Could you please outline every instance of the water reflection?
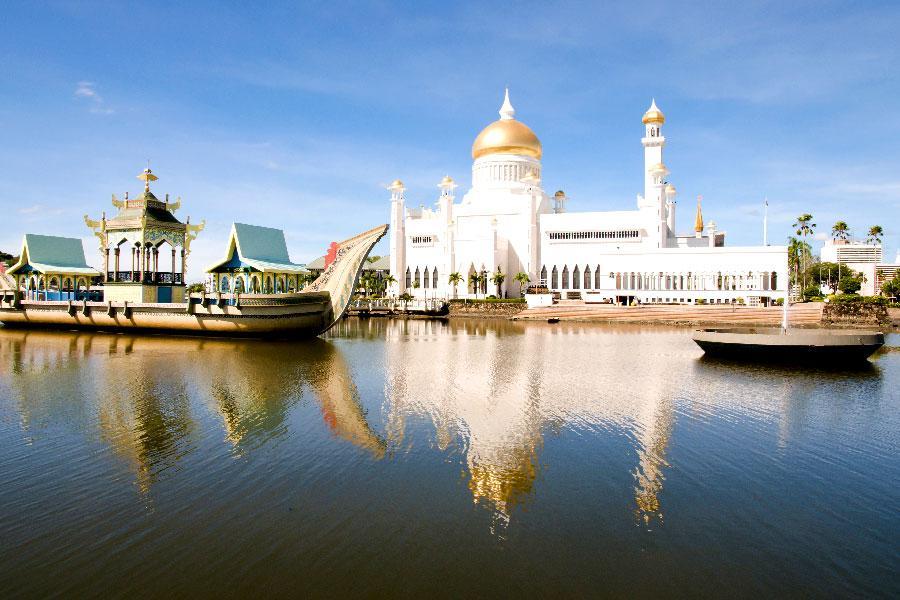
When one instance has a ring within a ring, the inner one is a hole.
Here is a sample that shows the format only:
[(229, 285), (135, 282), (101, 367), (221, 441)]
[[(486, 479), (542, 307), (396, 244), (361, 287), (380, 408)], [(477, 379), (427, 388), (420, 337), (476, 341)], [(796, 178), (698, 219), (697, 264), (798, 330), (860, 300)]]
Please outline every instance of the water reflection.
[(287, 417), (293, 405), (308, 391), (317, 400), (324, 422), (335, 436), (356, 445), (377, 458), (384, 457), (385, 441), (370, 428), (344, 359), (332, 344), (318, 339), (301, 343), (71, 333), (0, 329), (0, 374), (9, 385), (26, 439), (49, 427), (64, 426), (89, 436), (96, 436), (130, 467), (140, 493), (146, 493), (159, 476), (191, 453), (200, 441), (191, 395), (205, 396), (212, 411), (220, 416), (226, 439), (237, 456), (287, 434)]
[(542, 470), (540, 455), (546, 435), (556, 435), (562, 428), (577, 431), (614, 430), (628, 437), (637, 452), (633, 477), (635, 512), (643, 523), (662, 516), (659, 498), (665, 478), (666, 452), (674, 424), (674, 390), (664, 361), (649, 360), (640, 366), (630, 362), (634, 356), (621, 346), (635, 345), (651, 359), (654, 351), (642, 336), (612, 332), (598, 337), (579, 326), (528, 324), (492, 321), (390, 321), (373, 319), (344, 325), (335, 335), (353, 335), (358, 327), (360, 337), (384, 336), (386, 370), (387, 430), (390, 443), (401, 445), (408, 420), (423, 417), (433, 423), (436, 446), (443, 451), (455, 445), (464, 456), (468, 487), (475, 503), (487, 505), (495, 514), (495, 525), (506, 525), (515, 506), (528, 500)]

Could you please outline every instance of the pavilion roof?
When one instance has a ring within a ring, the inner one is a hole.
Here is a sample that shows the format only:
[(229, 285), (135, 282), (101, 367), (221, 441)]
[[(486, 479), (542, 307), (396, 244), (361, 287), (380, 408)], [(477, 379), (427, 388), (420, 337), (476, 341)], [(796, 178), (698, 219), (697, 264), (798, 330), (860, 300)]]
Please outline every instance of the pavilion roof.
[(67, 273), (99, 276), (101, 273), (87, 265), (81, 239), (34, 234), (25, 234), (19, 261), (7, 273), (14, 274), (26, 266), (43, 273)]
[(224, 259), (209, 267), (207, 271), (212, 272), (226, 265), (233, 260), (236, 252), (241, 263), (263, 272), (275, 271), (293, 273), (307, 273), (306, 268), (302, 265), (294, 263), (290, 260), (283, 231), (279, 229), (239, 223), (233, 223), (227, 251)]

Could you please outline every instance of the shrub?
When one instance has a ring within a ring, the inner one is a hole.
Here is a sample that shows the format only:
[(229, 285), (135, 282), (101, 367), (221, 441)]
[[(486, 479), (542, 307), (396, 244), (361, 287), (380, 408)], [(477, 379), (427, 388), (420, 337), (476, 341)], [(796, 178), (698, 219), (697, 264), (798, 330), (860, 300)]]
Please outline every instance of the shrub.
[(841, 279), (838, 285), (838, 289), (845, 294), (856, 294), (861, 288), (861, 282), (858, 278), (846, 276)]
[(707, 303), (706, 299), (700, 298), (695, 301), (695, 304), (700, 305), (704, 305)]

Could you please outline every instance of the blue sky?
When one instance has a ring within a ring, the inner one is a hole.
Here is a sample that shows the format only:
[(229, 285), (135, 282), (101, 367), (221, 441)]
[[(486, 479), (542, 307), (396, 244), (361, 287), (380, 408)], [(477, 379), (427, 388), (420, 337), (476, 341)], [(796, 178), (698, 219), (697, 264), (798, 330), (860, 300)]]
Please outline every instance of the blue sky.
[(763, 198), (770, 198), (770, 241), (784, 240), (796, 215), (811, 212), (823, 233), (841, 218), (860, 236), (874, 223), (886, 228), (886, 259), (892, 259), (900, 241), (900, 99), (900, 3), (816, 2), (566, 3), (230, 3), (20, 2), (5, 6), (0, 31), (0, 208), (4, 214), (0, 248), (16, 252), (24, 231), (85, 237), (89, 260), (99, 262), (81, 215), (113, 214), (109, 195), (141, 190), (135, 176), (149, 160), (160, 178), (153, 190), (184, 198), (180, 216), (208, 222), (190, 257), (193, 277), (223, 252), (232, 220), (284, 228), (293, 259), (301, 262), (322, 254), (327, 244), (389, 219), (388, 182), (398, 177), (408, 183), (408, 204), (432, 204), (444, 173), (469, 186), (471, 142), (483, 126), (495, 119), (507, 84), (519, 118), (534, 128), (544, 144), (544, 187), (568, 192), (571, 210), (630, 209), (642, 185), (641, 116), (653, 96), (666, 114), (666, 161), (679, 194), (679, 227), (688, 230), (697, 193), (704, 195), (704, 214), (729, 233), (729, 246), (761, 243)]

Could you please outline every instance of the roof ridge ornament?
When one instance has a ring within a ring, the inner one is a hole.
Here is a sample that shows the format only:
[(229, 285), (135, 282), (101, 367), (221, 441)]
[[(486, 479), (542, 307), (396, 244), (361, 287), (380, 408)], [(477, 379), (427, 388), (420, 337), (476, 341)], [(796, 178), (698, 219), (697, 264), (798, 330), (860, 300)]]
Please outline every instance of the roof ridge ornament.
[(504, 101), (499, 111), (499, 113), (501, 120), (513, 120), (515, 117), (515, 110), (511, 104), (509, 97), (509, 89), (510, 88), (506, 87)]
[(149, 186), (150, 182), (158, 180), (158, 177), (153, 174), (149, 166), (149, 160), (148, 163), (148, 167), (140, 174), (136, 177), (145, 182), (144, 192), (149, 192), (150, 190)]

